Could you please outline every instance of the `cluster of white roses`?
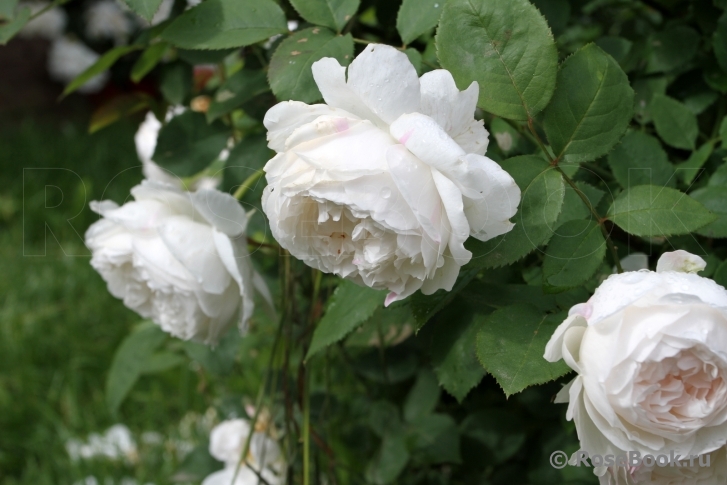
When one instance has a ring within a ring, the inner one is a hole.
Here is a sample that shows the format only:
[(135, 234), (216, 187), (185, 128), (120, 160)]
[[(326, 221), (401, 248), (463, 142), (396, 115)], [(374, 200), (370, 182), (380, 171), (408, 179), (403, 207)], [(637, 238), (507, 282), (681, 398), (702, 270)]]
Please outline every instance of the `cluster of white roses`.
[[(280, 153), (265, 166), (269, 186), (264, 191), (262, 204), (277, 242), (308, 265), (377, 289), (388, 289), (387, 304), (404, 298), (419, 290), (426, 294), (451, 289), (462, 266), (472, 258), (463, 243), (471, 235), (484, 241), (511, 230), (521, 191), (502, 167), (484, 156), (489, 138), (482, 121), (473, 119), (479, 90), (475, 82), (464, 93), (458, 90), (450, 73), (439, 69), (419, 78), (405, 54), (389, 46), (371, 45), (353, 61), (348, 71), (329, 57), (313, 64), (313, 74), (328, 105), (284, 102), (273, 107), (264, 118), (270, 147)], [(216, 191), (216, 179), (201, 180), (193, 192), (186, 192), (172, 175), (166, 173), (151, 161), (161, 124), (150, 113), (136, 135), (137, 150), (148, 179), (131, 191), (136, 200), (121, 206), (109, 201), (93, 203), (92, 208), (104, 217), (88, 229), (86, 241), (93, 254), (91, 262), (107, 282), (111, 293), (140, 314), (178, 337), (213, 342), (236, 320), (242, 329), (253, 310), (252, 289), (254, 285), (266, 294), (261, 278), (252, 271), (246, 247), (246, 215), (233, 196)], [(181, 108), (171, 109), (169, 117), (179, 113)]]
[[(566, 320), (559, 326), (546, 347), (544, 358), (550, 361), (564, 360), (578, 375), (558, 395), (555, 402), (568, 402), (567, 418), (574, 420), (582, 448), (590, 454), (624, 456), (633, 451), (652, 456), (681, 457), (681, 466), (645, 466), (626, 468), (596, 468), (603, 485), (647, 483), (664, 485), (677, 484), (717, 485), (727, 483), (727, 309), (727, 291), (713, 281), (694, 274), (706, 267), (704, 260), (683, 250), (664, 254), (659, 261), (655, 272), (644, 270), (609, 276), (587, 302), (572, 307)], [(701, 466), (689, 457), (709, 454), (709, 466)]]

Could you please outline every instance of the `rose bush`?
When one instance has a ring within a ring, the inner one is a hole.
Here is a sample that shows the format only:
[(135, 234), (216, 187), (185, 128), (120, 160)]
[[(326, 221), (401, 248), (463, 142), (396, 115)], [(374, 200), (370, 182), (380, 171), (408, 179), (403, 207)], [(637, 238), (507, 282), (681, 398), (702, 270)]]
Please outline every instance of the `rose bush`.
[(188, 194), (170, 185), (149, 181), (145, 181), (131, 190), (135, 200), (120, 206), (111, 201), (92, 202), (92, 209), (103, 217), (86, 232), (86, 243), (92, 253), (91, 264), (107, 282), (109, 291), (144, 318), (150, 318), (167, 332), (180, 338), (214, 343), (235, 322), (243, 329), (253, 310), (253, 284), (266, 293), (260, 278), (254, 276), (247, 251), (245, 233), (247, 218), (241, 206), (230, 195), (207, 189)]
[(646, 270), (609, 276), (587, 302), (572, 307), (567, 318), (558, 328), (546, 346), (544, 358), (552, 362), (562, 359), (579, 375), (558, 394), (558, 402), (569, 402), (567, 417), (575, 422), (582, 448), (592, 454), (623, 454), (631, 450), (653, 455), (674, 453), (685, 456), (709, 453), (725, 445), (727, 436), (727, 291), (712, 280), (693, 274), (705, 267), (703, 259), (682, 251), (664, 254), (659, 261), (656, 272)]
[(473, 118), (479, 91), (476, 81), (460, 93), (449, 71), (435, 70), (420, 77), (404, 53), (385, 45), (369, 45), (346, 69), (333, 58), (324, 58), (312, 65), (313, 75), (326, 103), (313, 106), (291, 100), (274, 106), (264, 117), (270, 147), (279, 153), (265, 167), (268, 186), (264, 192), (262, 204), (277, 242), (311, 267), (378, 289), (388, 289), (387, 304), (405, 298), (420, 289), (425, 294), (452, 289), (460, 268), (472, 258), (463, 245), (470, 235), (485, 241), (510, 231), (521, 193), (511, 176), (485, 155), (489, 138), (482, 122)]

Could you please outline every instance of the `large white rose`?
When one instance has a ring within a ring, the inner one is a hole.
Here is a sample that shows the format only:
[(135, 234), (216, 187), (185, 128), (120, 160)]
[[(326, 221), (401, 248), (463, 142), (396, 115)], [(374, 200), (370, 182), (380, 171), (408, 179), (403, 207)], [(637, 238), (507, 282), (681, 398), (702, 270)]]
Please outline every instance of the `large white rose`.
[[(251, 437), (246, 462), (238, 468), (246, 443), (251, 431), (249, 422), (243, 419), (224, 420), (211, 431), (209, 450), (211, 455), (218, 460), (225, 463), (224, 469), (210, 475), (203, 481), (203, 485), (253, 485), (258, 483), (258, 473), (271, 485), (282, 484), (285, 480), (285, 463), (278, 443), (264, 432), (255, 431)], [(236, 470), (237, 478), (233, 483)]]
[(701, 457), (701, 465), (699, 458), (679, 460), (682, 466), (648, 466), (609, 468), (603, 476), (599, 477), (600, 485), (638, 485), (642, 484), (659, 485), (724, 485), (727, 481), (727, 449), (722, 448)]
[(557, 397), (556, 402), (569, 402), (567, 418), (574, 420), (582, 448), (590, 454), (617, 454), (633, 451), (654, 455), (675, 453), (684, 456), (707, 453), (722, 447), (727, 441), (727, 291), (713, 281), (694, 274), (705, 267), (703, 259), (682, 251), (664, 254), (659, 261), (656, 272), (645, 270), (608, 276), (588, 302), (571, 307), (569, 316), (557, 329), (546, 347), (544, 358), (552, 362), (562, 359), (579, 374)]
[(253, 310), (252, 290), (254, 285), (265, 293), (261, 278), (252, 272), (246, 245), (245, 231), (247, 220), (244, 210), (232, 196), (214, 190), (202, 189), (192, 194), (168, 185), (145, 180), (130, 191), (136, 200), (120, 206), (111, 201), (92, 202), (91, 208), (104, 217), (89, 228), (86, 234), (86, 243), (92, 253), (91, 264), (106, 281), (110, 292), (143, 317), (151, 319), (166, 331), (180, 338), (213, 343), (236, 321), (243, 328)]
[(450, 73), (444, 70), (431, 71), (420, 78), (404, 53), (385, 45), (369, 45), (351, 64), (348, 71), (333, 58), (325, 58), (312, 65), (314, 78), (327, 104), (309, 105), (299, 102), (283, 102), (270, 109), (264, 119), (270, 147), (279, 153), (264, 166), (269, 185), (263, 193), (263, 208), (270, 221), (273, 236), (286, 250), (312, 267), (378, 289), (389, 289), (386, 304), (405, 298), (420, 288), (425, 295), (440, 289), (451, 290), (461, 267), (472, 258), (463, 245), (470, 235), (485, 241), (513, 229), (509, 218), (515, 214), (521, 193), (511, 176), (495, 162), (483, 156), (489, 142), (483, 123), (474, 119), (479, 86), (474, 81), (463, 93), (458, 90)]

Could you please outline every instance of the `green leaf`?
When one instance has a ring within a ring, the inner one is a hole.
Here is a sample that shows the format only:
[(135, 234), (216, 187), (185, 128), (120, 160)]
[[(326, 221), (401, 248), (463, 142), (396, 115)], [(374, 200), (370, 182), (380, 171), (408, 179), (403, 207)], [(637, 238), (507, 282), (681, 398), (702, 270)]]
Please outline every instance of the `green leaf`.
[(682, 192), (670, 188), (644, 185), (634, 187), (624, 191), (616, 198), (608, 212), (607, 217), (625, 231), (633, 235), (646, 237), (665, 236), (687, 234), (696, 230), (715, 220), (716, 216), (707, 210), (703, 205)]
[(650, 107), (654, 94), (665, 94), (667, 86), (667, 79), (662, 76), (657, 78), (649, 78), (636, 80), (633, 84), (633, 88), (635, 92), (634, 102), (635, 118), (639, 123), (644, 124), (651, 122), (652, 118)]
[(165, 99), (172, 105), (181, 105), (190, 93), (192, 89), (193, 79), (193, 67), (184, 62), (179, 61), (166, 65), (163, 69), (160, 78), (159, 88)]
[(425, 415), (420, 417), (411, 423), (407, 430), (408, 442), (415, 453), (414, 458), (417, 462), (422, 461), (428, 464), (453, 463), (461, 464), (460, 443), (460, 433), (455, 421), (449, 414), (438, 413)]
[(479, 106), (486, 111), (505, 118), (524, 120), (534, 116), (547, 105), (554, 91), (557, 67), (557, 53), (552, 34), (544, 18), (528, 0), (450, 0), (445, 3), (436, 38), (438, 55), (441, 65), (452, 73), (460, 89), (465, 89), (473, 80), (479, 83)]
[(131, 52), (143, 48), (135, 44), (129, 46), (122, 46), (114, 48), (108, 51), (103, 55), (91, 66), (75, 78), (72, 82), (67, 85), (62, 94), (62, 98), (78, 89), (91, 79), (107, 70), (121, 57)]
[(708, 182), (708, 186), (727, 186), (727, 163), (723, 163), (723, 164), (719, 166), (711, 176)]
[(421, 35), (436, 27), (442, 12), (442, 7), (445, 2), (438, 0), (403, 0), (398, 12), (396, 24), (397, 29), (405, 45), (409, 44)]
[(136, 13), (149, 22), (150, 22), (158, 10), (163, 0), (123, 0), (129, 8)]
[(600, 266), (606, 253), (606, 244), (599, 224), (592, 220), (572, 220), (558, 227), (547, 248), (543, 265), (543, 280), (544, 284), (552, 287), (564, 289), (576, 287), (587, 281), (596, 271)]
[(706, 237), (715, 238), (727, 238), (727, 186), (708, 186), (696, 190), (690, 193), (690, 196), (702, 204), (717, 216), (716, 220), (696, 230), (696, 233)]
[(140, 325), (128, 336), (122, 342), (116, 351), (106, 381), (106, 403), (112, 414), (116, 414), (122, 402), (143, 372), (155, 350), (163, 343), (167, 336), (159, 327), (151, 322), (145, 322)]
[[(223, 184), (223, 190), (227, 192), (232, 193), (249, 177), (255, 173), (261, 171), (266, 162), (273, 157), (274, 152), (268, 148), (265, 134), (247, 135), (230, 152), (229, 156), (225, 162)], [(264, 178), (258, 184), (265, 185)]]
[(536, 156), (521, 156), (504, 160), (500, 164), (514, 179), (521, 190), (521, 200), (518, 212), (512, 219), (516, 226), (509, 232), (485, 242), (470, 238), (465, 245), (474, 254), (467, 267), (480, 268), (492, 268), (510, 264), (520, 259), (548, 240), (552, 236), (554, 225), (561, 211), (565, 193), (564, 182), (559, 172), (554, 169), (544, 160)]
[(714, 281), (718, 284), (724, 287), (727, 287), (727, 261), (723, 261), (716, 270), (713, 276)]
[(540, 11), (545, 17), (550, 27), (557, 36), (563, 29), (565, 29), (571, 15), (571, 7), (568, 0), (532, 0), (532, 2)]
[(712, 64), (707, 66), (703, 73), (703, 79), (711, 88), (722, 93), (727, 93), (727, 72), (720, 69), (718, 65)]
[(631, 41), (625, 38), (616, 36), (604, 36), (595, 41), (596, 45), (613, 58), (623, 68), (633, 45)]
[(180, 59), (194, 66), (201, 65), (217, 64), (221, 63), (231, 54), (238, 49), (233, 48), (227, 49), (202, 50), (184, 49), (177, 49), (177, 54)]
[(687, 26), (679, 25), (667, 29), (653, 36), (649, 43), (650, 51), (648, 56), (647, 73), (665, 72), (680, 68), (693, 59), (697, 52), (700, 36), (695, 30)]
[(727, 11), (720, 17), (717, 28), (713, 34), (713, 40), (714, 52), (718, 62), (723, 71), (727, 71)]
[(206, 370), (214, 375), (223, 376), (228, 374), (232, 371), (240, 345), (241, 337), (238, 329), (235, 327), (229, 330), (216, 347), (212, 347), (203, 344), (190, 341), (183, 342), (183, 347), (188, 356), (196, 361)]
[(422, 54), (416, 49), (412, 48), (408, 48), (403, 51), (407, 56), (417, 72), (420, 76), (422, 73)]
[(221, 123), (208, 124), (203, 114), (190, 111), (186, 111), (180, 115), (176, 116), (161, 128), (153, 158), (156, 163), (180, 177), (189, 177), (201, 171), (214, 161), (225, 147), (229, 136), (225, 126)]
[(180, 355), (176, 353), (168, 351), (161, 351), (153, 354), (148, 358), (144, 364), (142, 371), (143, 374), (149, 374), (160, 373), (169, 370), (178, 366), (187, 361), (186, 359)]
[[(558, 227), (564, 223), (572, 220), (589, 219), (593, 216), (576, 191), (570, 185), (566, 185), (562, 210), (554, 227)], [(578, 188), (586, 197), (594, 208), (597, 206), (605, 194), (605, 192), (582, 181), (574, 182)]]
[(8, 20), (9, 21), (15, 18), (15, 13), (19, 0), (0, 0), (0, 19)]
[(633, 114), (633, 91), (624, 72), (613, 59), (594, 44), (589, 44), (567, 59), (562, 65), (558, 73), (558, 83), (552, 101), (545, 110), (543, 126), (554, 152), (559, 160), (568, 163), (575, 163), (593, 160), (607, 153), (618, 141), (624, 133)]
[(117, 96), (101, 106), (92, 114), (89, 126), (89, 133), (93, 133), (106, 127), (125, 117), (148, 108), (155, 101), (147, 94), (139, 92)]
[(331, 57), (336, 59), (343, 65), (348, 65), (353, 55), (353, 39), (350, 34), (343, 36), (337, 35), (329, 30), (316, 27), (307, 29), (297, 32), (284, 40), (278, 47), (272, 57), (269, 72), (270, 85), (273, 92), (279, 100), (296, 100), (308, 103), (313, 103), (322, 97), (313, 77), (311, 67), (313, 63), (325, 57)]
[(657, 138), (639, 131), (633, 131), (628, 133), (608, 156), (608, 163), (618, 183), (624, 188), (640, 185), (675, 186), (675, 168), (668, 160), (668, 156)]
[(327, 27), (339, 33), (358, 9), (361, 0), (291, 0), (291, 3), (295, 9), (302, 17), (310, 23)]
[(223, 49), (250, 45), (266, 39), (274, 35), (288, 32), (285, 15), (281, 8), (272, 0), (206, 0), (200, 4), (186, 11), (171, 24), (162, 34), (163, 39), (179, 47), (190, 49)]
[(131, 70), (130, 77), (133, 82), (137, 83), (147, 75), (160, 61), (169, 48), (169, 44), (165, 42), (158, 42), (151, 45), (146, 49), (135, 63)]
[(404, 469), (409, 461), (410, 456), (407, 448), (404, 434), (395, 434), (391, 433), (384, 436), (381, 447), (374, 458), (366, 467), (366, 482), (378, 485), (385, 485), (394, 482)]
[(430, 414), (434, 411), (439, 400), (441, 392), (436, 376), (429, 370), (423, 369), (419, 373), (413, 386), (406, 398), (403, 408), (403, 413), (405, 421), (412, 422), (423, 416)]
[(462, 311), (459, 304), (452, 304), (435, 321), (431, 343), (432, 364), (438, 379), (443, 388), (461, 403), (467, 395), (481, 380), (484, 375), (484, 371), (477, 361), (475, 344), (477, 333), (485, 318), (482, 314), (474, 314)]
[(723, 147), (727, 145), (727, 116), (725, 116), (722, 120), (720, 124), (719, 132), (719, 136), (721, 140)]
[(371, 317), (346, 338), (346, 346), (361, 347), (380, 346), (383, 336), (384, 346), (389, 347), (397, 345), (412, 335), (416, 326), (415, 320), (408, 302), (403, 302), (399, 304), (393, 304), (386, 308), (382, 307), (377, 308)]
[(429, 321), (429, 319), (445, 307), (456, 296), (458, 292), (465, 288), (479, 272), (479, 268), (468, 267), (461, 271), (454, 286), (451, 291), (439, 290), (431, 295), (425, 295), (418, 291), (408, 299), (416, 324), (417, 331)]
[(359, 286), (347, 280), (343, 280), (336, 289), (329, 301), (325, 313), (316, 327), (306, 357), (306, 361), (321, 350), (339, 341), (369, 318), (377, 308), (383, 305), (385, 294), (381, 291)]
[(461, 294), (462, 298), (474, 305), (481, 307), (484, 305), (493, 309), (499, 309), (523, 302), (527, 302), (543, 312), (551, 312), (557, 310), (559, 306), (555, 296), (551, 294), (544, 293), (540, 285), (511, 284), (505, 285), (488, 283), (478, 280), (474, 280)]
[(708, 142), (703, 145), (697, 150), (692, 153), (689, 159), (677, 166), (677, 172), (680, 178), (687, 184), (691, 184), (699, 173), (702, 171), (702, 167), (710, 157), (714, 148), (714, 143)]
[(545, 361), (543, 357), (545, 346), (557, 327), (566, 317), (565, 313), (546, 315), (531, 305), (524, 303), (514, 306), (510, 306), (494, 312), (486, 318), (477, 337), (477, 355), (481, 364), (495, 378), (507, 397), (521, 391), (526, 387), (551, 381), (572, 371), (563, 361), (552, 363)]
[(27, 23), (30, 19), (32, 12), (29, 7), (24, 7), (19, 10), (14, 18), (10, 21), (1, 25), (0, 26), (0, 45), (6, 45)]
[(269, 89), (265, 72), (261, 70), (256, 70), (242, 69), (234, 74), (222, 84), (216, 92), (206, 114), (207, 120), (211, 122), (236, 109), (249, 100), (258, 95), (268, 91)]
[(676, 148), (694, 150), (698, 132), (697, 118), (685, 105), (676, 100), (665, 95), (655, 94), (652, 99), (651, 110), (656, 130), (658, 134), (666, 144)]

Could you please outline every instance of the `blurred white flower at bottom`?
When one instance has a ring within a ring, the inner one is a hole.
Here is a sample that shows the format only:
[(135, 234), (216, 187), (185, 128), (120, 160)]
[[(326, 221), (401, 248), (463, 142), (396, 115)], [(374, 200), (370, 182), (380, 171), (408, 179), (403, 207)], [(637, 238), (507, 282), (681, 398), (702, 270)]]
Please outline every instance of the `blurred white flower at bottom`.
[(138, 452), (136, 444), (128, 427), (122, 424), (116, 424), (108, 429), (103, 435), (95, 433), (90, 434), (87, 441), (83, 441), (78, 439), (71, 439), (67, 441), (65, 447), (72, 461), (77, 461), (81, 459), (89, 459), (97, 457), (105, 457), (114, 460), (121, 459), (125, 459), (130, 462), (135, 462), (138, 458)]
[[(235, 419), (222, 422), (213, 428), (210, 437), (209, 451), (214, 458), (225, 463), (225, 468), (206, 477), (201, 485), (253, 485), (258, 483), (259, 475), (270, 485), (279, 485), (285, 482), (285, 473), (286, 465), (278, 443), (265, 432), (258, 431), (258, 425), (254, 431), (247, 420), (241, 419)], [(251, 432), (252, 432), (245, 462), (239, 465), (246, 443)]]
[[(65, 84), (69, 83), (93, 64), (99, 59), (99, 55), (94, 51), (79, 41), (66, 37), (61, 37), (54, 40), (49, 51), (48, 64), (48, 69), (51, 77), (56, 80)], [(109, 75), (108, 71), (104, 71), (89, 80), (77, 90), (84, 93), (92, 93), (100, 91), (108, 81)]]

